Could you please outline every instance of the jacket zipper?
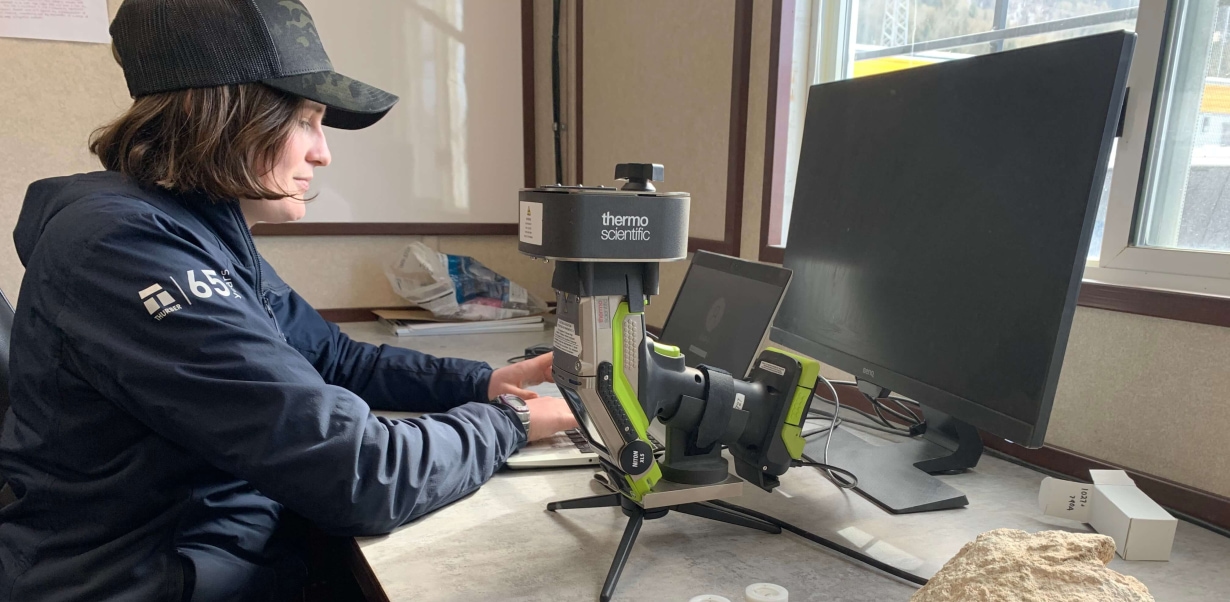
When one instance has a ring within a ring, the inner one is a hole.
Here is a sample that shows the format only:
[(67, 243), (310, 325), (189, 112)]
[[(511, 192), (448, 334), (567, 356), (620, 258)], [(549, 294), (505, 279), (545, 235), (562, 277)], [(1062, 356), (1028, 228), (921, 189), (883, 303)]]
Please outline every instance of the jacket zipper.
[(236, 205), (232, 205), (232, 212), (236, 215), (251, 257), (253, 261), (253, 265), (256, 275), (256, 290), (262, 304), (268, 316), (271, 320), (278, 334), (285, 340), (285, 334), (282, 332), (263, 288), (263, 280), (259, 257), (252, 237), (240, 210)]

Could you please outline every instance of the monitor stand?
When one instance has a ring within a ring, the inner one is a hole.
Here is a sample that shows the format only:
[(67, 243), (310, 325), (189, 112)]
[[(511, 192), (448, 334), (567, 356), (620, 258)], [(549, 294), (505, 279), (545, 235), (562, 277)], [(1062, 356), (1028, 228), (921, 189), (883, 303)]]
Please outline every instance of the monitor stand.
[[(857, 492), (882, 508), (894, 514), (900, 514), (959, 508), (969, 505), (965, 494), (930, 475), (939, 474), (956, 474), (976, 466), (984, 448), (976, 427), (923, 405), (922, 410), (928, 426), (924, 436), (896, 443), (874, 444), (841, 426), (829, 435), (833, 439), (829, 448), (828, 463), (853, 472), (858, 479)], [(820, 437), (807, 443), (804, 454), (809, 461), (822, 461), (826, 437)]]

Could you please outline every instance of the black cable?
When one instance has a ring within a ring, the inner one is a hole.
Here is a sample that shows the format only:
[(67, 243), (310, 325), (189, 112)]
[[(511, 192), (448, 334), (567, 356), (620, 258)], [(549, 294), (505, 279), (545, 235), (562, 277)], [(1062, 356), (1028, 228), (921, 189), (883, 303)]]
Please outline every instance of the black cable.
[[(893, 396), (886, 398), (896, 404), (902, 411), (898, 411), (886, 405), (880, 400), (865, 396), (870, 403), (875, 414), (873, 415), (857, 408), (847, 406), (846, 410), (852, 410), (882, 425), (885, 429), (910, 436), (917, 436), (926, 431), (926, 420), (905, 407), (902, 403), (911, 401)], [(908, 428), (901, 428), (890, 421), (884, 416), (883, 411), (895, 416), (908, 424)], [(816, 395), (816, 397), (828, 403), (832, 403), (832, 401)], [(841, 384), (849, 384), (842, 381)]]
[[(881, 426), (856, 422), (852, 424), (895, 435), (912, 437), (922, 434), (925, 424), (925, 420), (920, 424), (916, 424), (909, 429), (905, 429), (896, 427), (881, 416), (875, 415), (854, 407), (844, 406), (844, 410), (853, 411), (875, 422), (885, 425)], [(818, 416), (828, 419), (832, 419), (832, 414), (814, 408), (809, 410), (809, 415)], [(818, 395), (813, 397), (831, 405), (831, 401)]]
[[(912, 437), (926, 433), (927, 424), (926, 419), (917, 415), (913, 411), (908, 409), (897, 400), (890, 398), (885, 398), (899, 406), (905, 413), (898, 412), (884, 404), (881, 400), (868, 397), (877, 415), (883, 418), (881, 410), (886, 411), (907, 423), (908, 427), (902, 430), (907, 430)], [(901, 428), (894, 425), (888, 424), (892, 429)], [(889, 423), (885, 418), (884, 422)]]
[(549, 345), (535, 345), (526, 348), (524, 353), (518, 356), (514, 356), (507, 359), (508, 364), (515, 363), (533, 358), (553, 351), (553, 346)]
[[(824, 443), (821, 462), (816, 464), (829, 479), (840, 488), (849, 489), (856, 485), (857, 479), (851, 472), (829, 465), (829, 453), (832, 437), (827, 437)], [(832, 394), (834, 407), (830, 428), (835, 428), (843, 423), (840, 417), (841, 404), (839, 395), (836, 389), (826, 377), (817, 374), (817, 382), (823, 382)], [(848, 475), (853, 478), (853, 482), (839, 476), (838, 472)]]
[(909, 414), (910, 416), (914, 416), (914, 420), (924, 421), (927, 419), (910, 407), (905, 406), (901, 398), (895, 398), (895, 396), (890, 395), (883, 399), (887, 401), (892, 401), (893, 404), (897, 404), (898, 409), (902, 410), (905, 414)]
[[(872, 424), (846, 419), (842, 421), (847, 421), (860, 426), (871, 428), (882, 431), (891, 432), (894, 434), (905, 434), (899, 431), (882, 427), (877, 424)], [(828, 411), (813, 408), (809, 410), (809, 417), (826, 419), (831, 421), (833, 418), (833, 413)], [(863, 416), (872, 420), (876, 420), (875, 416), (861, 411), (856, 408), (851, 408), (847, 406), (843, 410), (856, 412)]]
[[(909, 438), (915, 436), (908, 432), (900, 429), (885, 428), (874, 424), (868, 424), (843, 418), (841, 423), (844, 423), (875, 431), (897, 436)], [(812, 410), (812, 417), (816, 417), (832, 421), (832, 414), (818, 410)], [(801, 436), (805, 438), (817, 435), (828, 430), (829, 427), (821, 427), (815, 430), (803, 433)], [(846, 406), (845, 410), (851, 409)]]
[[(854, 407), (845, 406), (846, 410), (855, 412), (875, 422), (879, 423), (883, 427), (875, 427), (871, 425), (864, 425), (860, 423), (854, 423), (863, 426), (868, 426), (880, 430), (885, 430), (897, 434), (908, 434), (909, 430), (896, 427), (883, 416), (877, 409), (875, 404), (872, 404), (873, 410), (876, 410), (876, 415)], [(814, 397), (832, 405), (832, 401), (818, 395)], [(817, 413), (821, 411), (812, 409), (810, 413)], [(831, 414), (826, 415), (831, 417)]]
[(554, 0), (553, 9), (552, 43), (551, 52), (552, 78), (553, 124), (554, 135), (555, 177), (555, 184), (563, 184), (562, 167), (561, 136), (560, 114), (561, 106), (561, 98), (559, 48), (559, 30), (561, 6), (560, 0)]
[[(874, 415), (857, 408), (855, 408), (848, 406), (842, 408), (847, 411), (853, 411), (873, 421), (878, 422), (878, 418)], [(813, 414), (817, 414), (826, 418), (832, 418), (832, 412), (825, 412), (822, 410), (812, 409), (809, 411)], [(859, 425), (863, 423), (855, 423)]]
[[(791, 462), (792, 467), (814, 467), (826, 471), (832, 479), (839, 481), (838, 485), (843, 488), (856, 488), (858, 485), (858, 478), (851, 471), (835, 466), (821, 462), (799, 460)], [(837, 474), (843, 475), (848, 478), (838, 478)]]
[[(920, 402), (914, 400), (893, 395), (889, 395), (887, 398), (900, 403), (906, 403), (917, 407), (921, 406)], [(838, 384), (848, 386), (857, 386), (857, 382), (847, 381), (830, 381), (834, 384)]]
[[(877, 417), (869, 413), (858, 408), (852, 407), (847, 405), (842, 409), (855, 412), (862, 415), (867, 418), (874, 421), (878, 421)], [(813, 394), (814, 398), (830, 405), (834, 405), (832, 401), (817, 394)], [(813, 413), (823, 412), (821, 410), (811, 409), (810, 411)], [(825, 415), (831, 417), (832, 413), (828, 413)]]
[(909, 412), (908, 415), (889, 407), (879, 400), (873, 400), (872, 402), (873, 406), (877, 407), (901, 419), (911, 426), (917, 426), (923, 423), (923, 420), (916, 415), (902, 407), (905, 412)]
[(874, 412), (880, 421), (883, 425), (889, 428), (895, 428), (884, 416), (881, 411), (881, 405), (872, 401), (871, 405)]
[(867, 555), (785, 522), (768, 515), (720, 500), (710, 500), (709, 503), (722, 508), (743, 514), (774, 525), (782, 529), (852, 558), (883, 572), (920, 586), (926, 585), (928, 580), (890, 565)]
[(900, 398), (889, 396), (886, 400), (894, 403), (903, 412), (911, 416), (916, 424), (925, 423), (927, 419), (906, 406)]

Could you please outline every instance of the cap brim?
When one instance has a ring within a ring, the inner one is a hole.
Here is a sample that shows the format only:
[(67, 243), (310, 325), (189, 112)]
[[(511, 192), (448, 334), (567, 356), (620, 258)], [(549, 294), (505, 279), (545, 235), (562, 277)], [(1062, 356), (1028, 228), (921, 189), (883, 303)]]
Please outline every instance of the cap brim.
[(322, 125), (340, 129), (355, 130), (367, 127), (380, 120), (398, 100), (397, 96), (356, 80), (331, 71), (325, 71), (264, 80), (265, 85), (323, 104), (327, 107)]

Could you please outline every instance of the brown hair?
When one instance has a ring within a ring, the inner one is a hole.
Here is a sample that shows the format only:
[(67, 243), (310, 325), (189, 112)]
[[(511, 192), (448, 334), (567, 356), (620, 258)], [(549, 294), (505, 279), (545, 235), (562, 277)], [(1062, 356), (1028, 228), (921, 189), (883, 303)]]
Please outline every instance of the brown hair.
[(274, 166), (280, 151), (297, 124), (296, 117), (303, 100), (259, 83), (189, 89), (139, 96), (127, 111), (114, 121), (95, 130), (90, 137), (89, 150), (98, 156), (105, 169), (122, 173), (145, 187), (158, 187), (179, 193), (202, 192), (212, 201), (243, 199), (279, 199), (290, 195), (285, 191), (270, 189), (259, 179)]

